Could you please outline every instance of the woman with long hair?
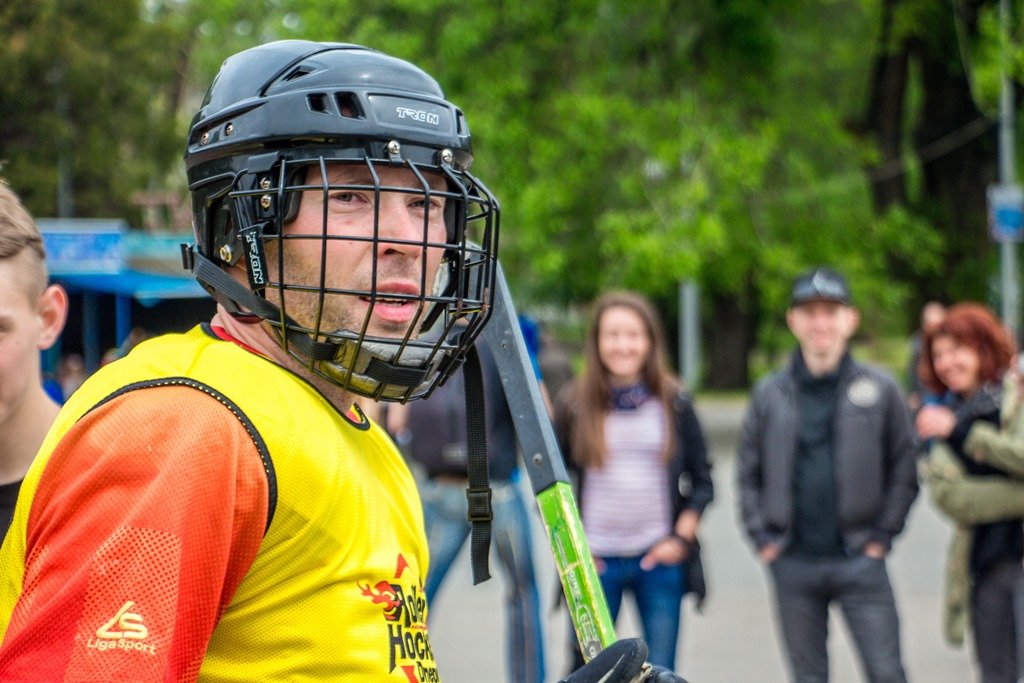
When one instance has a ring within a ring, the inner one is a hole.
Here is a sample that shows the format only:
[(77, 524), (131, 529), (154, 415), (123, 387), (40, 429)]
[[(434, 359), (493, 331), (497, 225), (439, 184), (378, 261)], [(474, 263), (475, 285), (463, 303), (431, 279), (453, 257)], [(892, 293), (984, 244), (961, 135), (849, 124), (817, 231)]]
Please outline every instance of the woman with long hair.
[(977, 514), (999, 502), (993, 498), (955, 507), (936, 485), (952, 465), (963, 470), (970, 479), (1004, 481), (1009, 477), (1007, 471), (988, 464), (982, 455), (993, 432), (1008, 426), (1001, 405), (1015, 396), (1003, 396), (1003, 376), (1009, 371), (1016, 348), (1011, 337), (988, 308), (971, 302), (952, 306), (943, 322), (925, 336), (919, 370), (922, 381), (933, 394), (942, 398), (936, 403), (923, 406), (916, 417), (917, 434), (928, 443), (929, 475), (933, 498), (958, 526), (951, 549), (947, 587), (947, 638), (961, 640), (966, 616), (969, 612), (976, 655), (983, 683), (1017, 682), (1017, 634), (1024, 626), (1014, 614), (1014, 594), (1024, 582), (1024, 530), (1019, 513), (1008, 517), (996, 517), (981, 521)]
[(563, 450), (577, 477), (581, 516), (613, 619), (617, 618), (623, 594), (630, 591), (636, 600), (651, 663), (674, 670), (680, 622), (680, 605), (687, 588), (686, 561), (697, 552), (697, 532), (703, 510), (713, 499), (713, 487), (704, 439), (692, 403), (668, 365), (664, 333), (657, 312), (648, 300), (633, 292), (618, 291), (603, 294), (594, 305), (584, 347), (585, 363), (581, 375), (557, 396), (555, 422)]

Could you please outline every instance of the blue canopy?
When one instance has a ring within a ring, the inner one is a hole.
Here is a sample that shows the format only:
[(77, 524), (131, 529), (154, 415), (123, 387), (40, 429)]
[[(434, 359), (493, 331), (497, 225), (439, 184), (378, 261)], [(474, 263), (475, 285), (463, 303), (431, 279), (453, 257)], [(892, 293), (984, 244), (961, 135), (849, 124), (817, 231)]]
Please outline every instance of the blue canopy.
[(165, 299), (202, 298), (209, 296), (193, 277), (183, 277), (133, 270), (123, 270), (117, 273), (103, 274), (65, 274), (55, 275), (53, 279), (70, 291), (89, 291), (105, 293), (134, 298), (145, 306), (152, 306)]
[(119, 344), (127, 338), (131, 328), (131, 300), (134, 299), (146, 307), (154, 306), (162, 300), (209, 297), (204, 289), (193, 278), (133, 270), (122, 270), (114, 273), (71, 273), (53, 274), (52, 280), (62, 285), (70, 292), (81, 292), (83, 304), (83, 353), (86, 367), (90, 372), (96, 369), (100, 362), (99, 301), (97, 295), (105, 294), (114, 296), (115, 312), (115, 338)]
[(155, 234), (130, 231), (126, 222), (119, 219), (37, 219), (47, 251), (47, 263), (52, 281), (62, 285), (70, 292), (81, 293), (83, 302), (83, 348), (87, 369), (94, 370), (100, 362), (99, 295), (114, 295), (116, 339), (119, 345), (126, 339), (131, 328), (132, 299), (149, 308), (168, 299), (206, 298), (207, 294), (193, 278), (181, 272), (179, 244), (192, 240), (189, 234)]

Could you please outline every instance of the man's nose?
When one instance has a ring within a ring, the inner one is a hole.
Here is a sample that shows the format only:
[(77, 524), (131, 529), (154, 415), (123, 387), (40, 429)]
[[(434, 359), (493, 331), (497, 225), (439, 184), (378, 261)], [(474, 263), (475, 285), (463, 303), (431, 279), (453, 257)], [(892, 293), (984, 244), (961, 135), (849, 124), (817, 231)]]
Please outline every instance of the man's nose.
[(819, 326), (827, 326), (831, 324), (832, 318), (827, 314), (824, 313), (816, 315), (813, 319), (815, 324)]
[(396, 250), (405, 252), (418, 251), (423, 248), (425, 239), (424, 225), (422, 213), (418, 215), (407, 205), (407, 195), (393, 193), (382, 193), (379, 205), (378, 218), (378, 236), (383, 250)]

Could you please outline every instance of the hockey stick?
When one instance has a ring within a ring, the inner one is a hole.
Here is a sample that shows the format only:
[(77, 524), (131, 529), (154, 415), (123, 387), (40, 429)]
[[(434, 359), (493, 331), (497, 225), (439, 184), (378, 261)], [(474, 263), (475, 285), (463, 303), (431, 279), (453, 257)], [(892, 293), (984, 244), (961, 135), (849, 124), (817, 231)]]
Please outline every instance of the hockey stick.
[(616, 639), (614, 627), (582, 525), (569, 480), (525, 345), (503, 270), (498, 263), (496, 276), (493, 309), (481, 337), (489, 346), (498, 365), (502, 384), (512, 414), (518, 441), (529, 477), (541, 514), (583, 657), (587, 662)]

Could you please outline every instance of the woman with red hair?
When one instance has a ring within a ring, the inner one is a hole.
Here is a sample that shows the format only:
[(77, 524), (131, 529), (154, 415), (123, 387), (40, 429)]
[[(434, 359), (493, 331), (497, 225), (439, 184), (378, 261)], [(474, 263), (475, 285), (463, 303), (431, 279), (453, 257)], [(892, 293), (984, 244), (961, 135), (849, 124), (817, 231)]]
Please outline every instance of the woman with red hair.
[(919, 372), (923, 382), (940, 400), (922, 407), (916, 418), (917, 434), (928, 443), (929, 473), (933, 500), (964, 530), (954, 536), (947, 589), (947, 638), (961, 642), (969, 606), (976, 656), (984, 683), (1017, 682), (1017, 632), (1024, 628), (1014, 617), (1013, 592), (1024, 580), (1024, 529), (1019, 509), (1010, 517), (982, 514), (992, 501), (979, 500), (951, 506), (948, 488), (942, 486), (943, 479), (950, 471), (963, 472), (971, 481), (1006, 484), (1009, 474), (978, 457), (984, 450), (984, 443), (1004, 426), (1003, 379), (1015, 355), (1015, 343), (988, 308), (971, 302), (952, 306), (943, 322), (927, 334), (923, 345)]

